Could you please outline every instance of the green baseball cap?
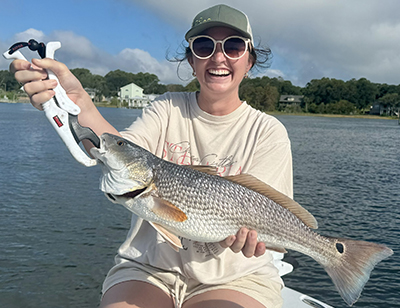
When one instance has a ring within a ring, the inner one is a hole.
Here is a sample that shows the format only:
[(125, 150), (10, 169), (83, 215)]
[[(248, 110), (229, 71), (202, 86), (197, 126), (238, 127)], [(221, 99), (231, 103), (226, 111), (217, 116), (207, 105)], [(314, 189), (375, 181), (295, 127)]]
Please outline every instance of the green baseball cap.
[(222, 26), (231, 28), (237, 31), (246, 38), (250, 39), (253, 45), (253, 39), (251, 27), (248, 19), (247, 15), (240, 11), (231, 7), (226, 5), (221, 4), (209, 8), (197, 14), (193, 20), (192, 26), (190, 30), (186, 33), (185, 38), (188, 41), (189, 38), (200, 34), (209, 28), (218, 26)]

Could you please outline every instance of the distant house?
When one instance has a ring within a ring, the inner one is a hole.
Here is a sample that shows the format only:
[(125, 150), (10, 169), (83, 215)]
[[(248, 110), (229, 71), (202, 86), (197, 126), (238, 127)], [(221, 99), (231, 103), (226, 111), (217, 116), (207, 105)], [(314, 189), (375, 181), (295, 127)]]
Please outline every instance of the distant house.
[(100, 91), (94, 88), (84, 88), (84, 89), (89, 95), (94, 102), (97, 99), (99, 101), (105, 100), (105, 98), (102, 94), (100, 98), (98, 94), (99, 92)]
[(384, 104), (380, 102), (375, 102), (370, 108), (369, 114), (372, 115), (398, 115), (399, 110), (398, 109), (398, 108), (390, 106), (389, 104)]
[(143, 94), (143, 89), (135, 84), (133, 83), (132, 83), (120, 88), (120, 92), (118, 94), (120, 102), (124, 101), (128, 103), (128, 108), (142, 108), (146, 106), (152, 102), (155, 98), (159, 96), (158, 94)]
[(279, 101), (279, 107), (280, 109), (284, 109), (289, 106), (296, 106), (301, 107), (301, 104), (303, 101), (304, 96), (302, 95), (281, 95)]

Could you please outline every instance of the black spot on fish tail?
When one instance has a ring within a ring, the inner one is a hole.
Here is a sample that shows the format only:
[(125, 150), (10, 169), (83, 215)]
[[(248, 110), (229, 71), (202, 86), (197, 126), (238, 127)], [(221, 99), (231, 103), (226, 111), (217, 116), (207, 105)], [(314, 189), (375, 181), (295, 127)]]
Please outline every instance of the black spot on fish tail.
[(329, 264), (325, 264), (324, 267), (334, 283), (338, 291), (346, 303), (351, 306), (357, 301), (361, 294), (361, 292), (369, 278), (372, 270), (379, 262), (393, 254), (393, 251), (387, 247), (383, 245), (362, 241), (359, 241), (344, 239), (340, 239), (335, 243), (335, 247), (340, 254)]
[(338, 252), (342, 254), (344, 251), (344, 247), (342, 243), (338, 242), (336, 244), (336, 248)]

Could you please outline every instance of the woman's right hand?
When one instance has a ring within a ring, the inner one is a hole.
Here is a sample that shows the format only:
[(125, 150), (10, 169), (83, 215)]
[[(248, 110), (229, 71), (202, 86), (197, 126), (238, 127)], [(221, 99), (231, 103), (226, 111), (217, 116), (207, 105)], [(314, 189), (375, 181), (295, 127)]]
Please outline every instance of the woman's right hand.
[(56, 94), (53, 90), (57, 85), (57, 80), (47, 79), (47, 74), (46, 70), (48, 69), (54, 72), (62, 86), (65, 90), (69, 98), (79, 106), (83, 111), (94, 106), (89, 96), (83, 88), (80, 82), (64, 64), (48, 58), (44, 59), (32, 59), (32, 65), (30, 62), (22, 60), (14, 60), (10, 66), (10, 71), (14, 74), (17, 81), (23, 84), (25, 92), (27, 93), (33, 106), (38, 109), (42, 110), (42, 104), (52, 98)]
[[(91, 128), (98, 136), (105, 132), (119, 135), (118, 131), (104, 119), (79, 81), (72, 73), (65, 64), (48, 58), (43, 59), (32, 59), (32, 63), (22, 60), (14, 60), (10, 66), (10, 70), (15, 76), (16, 80), (24, 85), (24, 90), (28, 95), (33, 106), (42, 111), (42, 104), (51, 99), (56, 94), (53, 90), (57, 85), (57, 81), (47, 79), (47, 74), (46, 70), (51, 70), (57, 77), (69, 98), (80, 107), (81, 111), (78, 116), (78, 121), (82, 126)], [(92, 144), (86, 141), (85, 146), (88, 152)]]

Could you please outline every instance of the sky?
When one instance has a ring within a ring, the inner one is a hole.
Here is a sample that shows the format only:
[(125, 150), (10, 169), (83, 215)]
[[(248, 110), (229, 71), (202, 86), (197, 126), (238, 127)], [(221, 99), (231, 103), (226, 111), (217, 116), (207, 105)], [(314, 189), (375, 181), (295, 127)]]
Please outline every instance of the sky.
[[(273, 55), (269, 68), (251, 73), (250, 77), (281, 77), (299, 86), (304, 86), (311, 80), (325, 77), (345, 80), (365, 78), (375, 83), (400, 84), (400, 0), (229, 0), (225, 1), (151, 0), (142, 1), (138, 0), (0, 0), (0, 48), (1, 54), (17, 41), (27, 41), (32, 38), (41, 42), (60, 41), (62, 46), (56, 53), (56, 59), (64, 63), (70, 68), (87, 68), (94, 74), (105, 75), (110, 71), (118, 69), (132, 73), (145, 72), (156, 74), (163, 84), (177, 83), (185, 85), (192, 79), (190, 67), (186, 64), (179, 67), (177, 63), (167, 60), (178, 56), (185, 44), (184, 35), (189, 29), (194, 16), (203, 9), (221, 3), (227, 4), (245, 12), (249, 18), (256, 44), (269, 47)], [(8, 69), (9, 61), (0, 56), (0, 70)], [(27, 49), (22, 51), (27, 59), (38, 56)]]

